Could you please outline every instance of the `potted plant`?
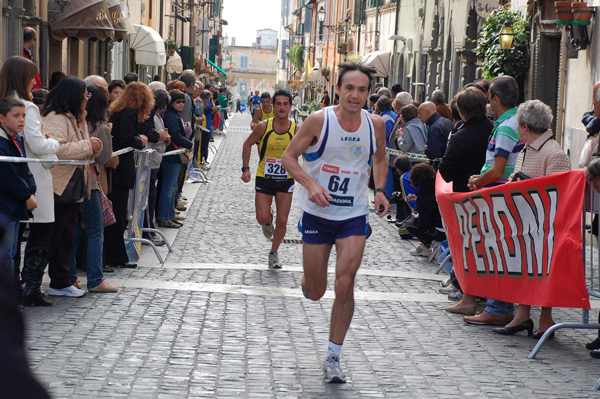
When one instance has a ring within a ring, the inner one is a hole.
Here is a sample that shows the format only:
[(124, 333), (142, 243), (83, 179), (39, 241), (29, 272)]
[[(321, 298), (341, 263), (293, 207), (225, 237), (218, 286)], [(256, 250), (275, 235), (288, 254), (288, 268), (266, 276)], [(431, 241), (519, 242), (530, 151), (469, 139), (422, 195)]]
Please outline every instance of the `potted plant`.
[(572, 16), (573, 20), (579, 22), (583, 24), (589, 24), (594, 13), (594, 7), (588, 7), (586, 2), (572, 2), (571, 4), (572, 12)]
[(173, 56), (178, 47), (177, 43), (174, 41), (169, 39), (165, 41), (165, 46), (167, 50), (169, 56)]
[(326, 67), (325, 67), (321, 69), (321, 75), (326, 78), (328, 77), (330, 72), (330, 68)]
[(347, 53), (347, 49), (348, 43), (345, 41), (342, 41), (338, 42), (338, 53), (343, 54)]
[(199, 71), (203, 70), (202, 69), (203, 64), (202, 61), (198, 55), (194, 55), (194, 63), (193, 61), (194, 70)]

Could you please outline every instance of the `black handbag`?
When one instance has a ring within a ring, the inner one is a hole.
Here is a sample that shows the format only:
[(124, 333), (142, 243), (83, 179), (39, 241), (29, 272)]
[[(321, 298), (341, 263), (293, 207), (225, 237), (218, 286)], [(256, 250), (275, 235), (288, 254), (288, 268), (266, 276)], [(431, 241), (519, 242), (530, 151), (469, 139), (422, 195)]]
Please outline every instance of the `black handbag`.
[(54, 199), (56, 204), (64, 205), (69, 204), (73, 204), (80, 200), (85, 196), (86, 190), (86, 186), (83, 169), (78, 166), (75, 170), (62, 194), (60, 196), (55, 194)]

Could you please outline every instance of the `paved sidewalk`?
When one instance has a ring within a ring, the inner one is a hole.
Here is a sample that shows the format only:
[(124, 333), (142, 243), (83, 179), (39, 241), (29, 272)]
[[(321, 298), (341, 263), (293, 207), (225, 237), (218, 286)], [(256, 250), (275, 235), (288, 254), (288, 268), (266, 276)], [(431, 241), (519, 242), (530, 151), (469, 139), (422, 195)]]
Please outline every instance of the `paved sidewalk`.
[[(301, 244), (283, 244), (279, 254), (284, 266), (280, 271), (267, 270), (267, 256), (270, 247), (254, 217), (254, 184), (241, 182), (241, 145), (249, 133), (250, 115), (235, 114), (211, 163), (210, 184), (185, 185), (190, 202), (183, 228), (169, 231), (174, 250), (161, 266), (149, 247), (145, 247), (137, 270), (119, 270), (106, 278), (121, 289), (117, 294), (87, 294), (81, 299), (57, 298), (53, 308), (26, 308), (25, 313), (29, 359), (34, 372), (55, 398), (460, 398), (579, 398), (600, 396), (593, 387), (600, 374), (599, 360), (590, 358), (584, 344), (594, 338), (594, 331), (562, 330), (541, 351), (535, 361), (526, 358), (536, 342), (522, 333), (512, 337), (495, 335), (489, 327), (469, 325), (443, 309), (452, 303), (437, 291), (444, 276), (433, 274), (437, 266), (407, 254), (417, 242), (400, 240), (393, 225), (372, 215), (373, 234), (368, 241), (363, 263), (356, 281), (356, 311), (342, 351), (341, 365), (350, 380), (344, 385), (323, 384), (321, 366), (327, 345), (334, 272), (331, 264), (328, 294), (318, 303), (304, 299), (301, 293)], [(570, 309), (555, 309), (556, 322), (580, 321), (581, 311)], [(289, 218), (287, 239), (300, 239), (296, 226), (300, 213), (294, 207)], [(250, 164), (253, 175), (256, 169), (257, 155), (254, 150)], [(532, 318), (537, 325), (540, 310), (534, 308)], [(598, 302), (593, 302), (592, 319), (597, 314)]]

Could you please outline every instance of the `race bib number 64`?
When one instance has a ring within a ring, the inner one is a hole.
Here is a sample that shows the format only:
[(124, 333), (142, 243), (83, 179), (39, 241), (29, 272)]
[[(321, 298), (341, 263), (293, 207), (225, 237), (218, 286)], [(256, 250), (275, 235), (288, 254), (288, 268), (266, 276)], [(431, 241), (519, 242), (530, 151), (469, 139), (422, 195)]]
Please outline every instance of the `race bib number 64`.
[(359, 169), (341, 167), (324, 163), (319, 171), (318, 182), (321, 186), (327, 189), (332, 198), (329, 202), (332, 206), (353, 207), (356, 193), (361, 173)]

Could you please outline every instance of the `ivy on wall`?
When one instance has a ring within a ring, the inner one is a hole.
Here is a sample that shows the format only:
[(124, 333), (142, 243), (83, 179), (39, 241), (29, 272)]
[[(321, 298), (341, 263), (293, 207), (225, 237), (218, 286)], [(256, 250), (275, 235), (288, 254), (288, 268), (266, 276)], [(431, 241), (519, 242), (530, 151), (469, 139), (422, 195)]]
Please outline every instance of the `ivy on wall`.
[[(496, 9), (487, 17), (479, 34), (477, 41), (477, 47), (473, 50), (479, 57), (483, 59), (481, 63), (483, 76), (487, 79), (491, 79), (497, 76), (504, 75), (509, 75), (518, 80), (525, 77), (528, 73), (530, 58), (530, 35), (531, 31), (529, 19), (518, 11), (512, 11), (507, 7), (502, 6)], [(506, 22), (514, 28), (514, 37), (511, 49), (507, 50), (501, 50), (499, 38), (502, 29)]]

